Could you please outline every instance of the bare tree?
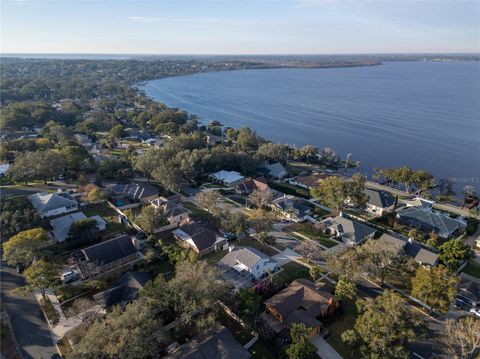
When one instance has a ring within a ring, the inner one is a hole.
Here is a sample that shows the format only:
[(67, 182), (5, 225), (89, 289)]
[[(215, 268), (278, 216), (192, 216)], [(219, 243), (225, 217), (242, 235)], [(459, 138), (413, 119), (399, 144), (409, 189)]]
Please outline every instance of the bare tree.
[(323, 250), (318, 244), (313, 241), (309, 240), (303, 240), (295, 247), (295, 251), (301, 255), (309, 261), (321, 261), (325, 259), (324, 251)]
[(267, 191), (253, 190), (251, 194), (249, 195), (248, 200), (257, 207), (260, 208), (268, 206), (271, 202), (273, 197), (272, 193), (269, 191)]
[(450, 353), (456, 358), (469, 359), (478, 358), (477, 356), (480, 352), (480, 320), (473, 317), (462, 317), (457, 320), (449, 319), (445, 322), (444, 341)]

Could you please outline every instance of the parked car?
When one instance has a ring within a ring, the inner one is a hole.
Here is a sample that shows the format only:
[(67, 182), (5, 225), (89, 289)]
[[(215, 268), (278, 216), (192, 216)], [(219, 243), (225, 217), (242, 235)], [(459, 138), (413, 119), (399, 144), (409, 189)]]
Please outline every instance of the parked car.
[(235, 240), (237, 239), (237, 235), (235, 233), (229, 232), (225, 232), (225, 234), (224, 234), (226, 239), (232, 241), (230, 240)]
[(78, 279), (78, 275), (75, 271), (71, 270), (63, 273), (62, 272), (61, 279), (64, 285), (74, 281)]
[(470, 311), (470, 313), (472, 313), (477, 316), (480, 317), (480, 308), (471, 308)]
[(16, 265), (16, 272), (19, 273), (23, 273), (24, 269), (24, 266), (20, 263)]

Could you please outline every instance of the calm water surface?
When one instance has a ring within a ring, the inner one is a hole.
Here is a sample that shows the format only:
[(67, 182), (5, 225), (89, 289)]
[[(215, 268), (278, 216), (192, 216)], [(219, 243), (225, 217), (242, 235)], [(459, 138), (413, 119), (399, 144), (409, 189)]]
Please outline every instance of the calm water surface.
[(370, 171), (374, 166), (387, 167), (406, 165), (428, 170), (438, 178), (451, 178), (459, 189), (466, 185), (474, 185), (480, 189), (480, 62), (396, 62), (372, 67), (315, 69), (284, 69), (235, 71), (175, 77), (151, 81), (140, 87), (150, 96), (173, 107), (179, 107), (206, 120), (217, 119), (225, 125), (235, 127), (249, 126), (260, 134), (276, 142), (300, 145), (311, 144), (321, 147), (333, 147), (342, 158), (352, 152), (352, 159), (361, 161), (362, 171)]

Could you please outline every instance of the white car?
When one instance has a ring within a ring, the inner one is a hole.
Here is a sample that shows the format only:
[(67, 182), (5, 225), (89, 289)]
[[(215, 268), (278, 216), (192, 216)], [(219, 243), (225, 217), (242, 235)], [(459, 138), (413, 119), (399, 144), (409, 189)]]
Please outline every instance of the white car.
[(477, 316), (480, 317), (480, 308), (471, 308), (470, 311), (470, 313), (472, 313)]
[(75, 271), (71, 270), (66, 272), (65, 272), (61, 275), (61, 279), (64, 284), (66, 284), (75, 281), (78, 277), (77, 273)]

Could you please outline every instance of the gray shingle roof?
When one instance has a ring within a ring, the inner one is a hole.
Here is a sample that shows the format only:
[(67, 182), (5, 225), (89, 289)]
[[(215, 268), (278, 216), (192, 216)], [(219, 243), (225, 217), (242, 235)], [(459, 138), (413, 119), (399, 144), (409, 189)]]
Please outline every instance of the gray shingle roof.
[(167, 359), (246, 359), (251, 357), (250, 353), (239, 343), (225, 327), (219, 327), (218, 329), (212, 330), (204, 334), (193, 339), (189, 342), (181, 346), (174, 352), (166, 356)]
[(271, 164), (266, 166), (269, 172), (269, 176), (270, 175), (277, 178), (281, 178), (285, 177), (288, 173), (285, 168), (281, 163), (277, 162), (278, 163)]
[(369, 236), (375, 233), (376, 229), (359, 222), (351, 220), (342, 216), (338, 216), (334, 218), (329, 218), (323, 221), (328, 228), (334, 228), (338, 231), (342, 232), (342, 238), (355, 243), (359, 243), (366, 239)]
[(85, 254), (89, 261), (94, 263), (98, 266), (107, 264), (136, 253), (137, 249), (133, 243), (132, 238), (128, 235), (124, 235), (89, 247), (83, 249), (82, 252)]
[(251, 269), (255, 267), (255, 266), (261, 259), (265, 259), (270, 260), (269, 256), (251, 247), (242, 247), (244, 248), (237, 249), (230, 252), (223, 257), (221, 261), (223, 264), (231, 267), (237, 264), (237, 261), (241, 263), (247, 267)]
[(369, 203), (377, 207), (382, 208), (387, 208), (391, 206), (395, 203), (395, 199), (389, 192), (370, 189), (365, 189), (364, 192), (369, 198)]
[(213, 231), (197, 223), (193, 222), (188, 224), (172, 232), (180, 238), (185, 240), (186, 239), (191, 238), (197, 249), (201, 252), (213, 246), (216, 242), (217, 238), (217, 234)]
[(413, 222), (426, 229), (431, 228), (435, 230), (441, 237), (448, 238), (457, 230), (466, 226), (463, 222), (445, 215), (423, 208), (414, 206), (405, 208), (397, 213), (398, 218), (402, 221)]
[(101, 306), (108, 307), (117, 304), (122, 304), (127, 303), (135, 299), (139, 292), (152, 277), (151, 274), (143, 272), (128, 272), (106, 290), (94, 295), (94, 299), (99, 302)]
[(34, 208), (40, 213), (52, 210), (59, 208), (67, 207), (77, 205), (76, 201), (65, 196), (53, 193), (42, 192), (40, 193), (36, 193), (32, 195), (28, 196), (28, 199)]
[(303, 217), (310, 211), (310, 207), (309, 207), (298, 202), (292, 199), (286, 198), (282, 198), (278, 200), (277, 200), (275, 204), (278, 207), (283, 211), (292, 210), (296, 213), (299, 218)]
[(408, 242), (404, 248), (405, 253), (411, 257), (416, 261), (422, 264), (425, 264), (430, 266), (434, 266), (437, 264), (439, 256), (438, 254), (421, 246), (417, 244)]
[(82, 212), (76, 212), (51, 220), (50, 224), (53, 229), (53, 234), (55, 239), (60, 242), (66, 240), (68, 236), (71, 227), (73, 223), (80, 220), (87, 219), (87, 216)]
[(147, 183), (132, 183), (128, 184), (121, 184), (113, 186), (113, 192), (118, 195), (122, 195), (127, 197), (133, 200), (141, 200), (149, 197), (158, 195), (159, 192), (157, 188)]

